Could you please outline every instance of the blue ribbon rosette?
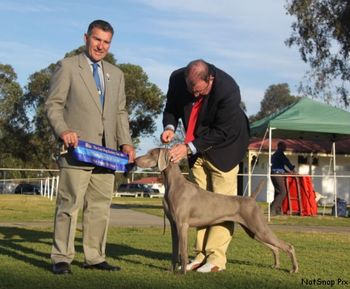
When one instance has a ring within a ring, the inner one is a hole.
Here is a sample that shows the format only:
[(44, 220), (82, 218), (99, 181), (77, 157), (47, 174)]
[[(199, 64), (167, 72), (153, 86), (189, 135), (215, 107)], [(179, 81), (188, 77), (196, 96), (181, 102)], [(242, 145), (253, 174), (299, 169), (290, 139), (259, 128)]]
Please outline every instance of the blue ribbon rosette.
[(90, 163), (97, 166), (107, 168), (115, 171), (119, 171), (126, 172), (127, 170), (128, 159), (128, 155), (123, 153), (120, 151), (108, 148), (91, 143), (85, 141), (79, 140), (78, 146), (73, 149), (73, 154), (74, 158), (78, 160), (83, 162)]

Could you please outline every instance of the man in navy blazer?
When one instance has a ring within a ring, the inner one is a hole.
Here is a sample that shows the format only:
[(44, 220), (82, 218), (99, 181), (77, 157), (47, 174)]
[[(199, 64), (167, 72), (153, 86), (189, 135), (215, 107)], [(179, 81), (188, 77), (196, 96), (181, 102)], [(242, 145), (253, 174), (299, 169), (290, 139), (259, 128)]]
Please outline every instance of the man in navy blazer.
[[(160, 139), (165, 143), (172, 141), (180, 118), (186, 131), (185, 143), (174, 145), (169, 152), (172, 162), (178, 162), (187, 156), (194, 180), (201, 188), (226, 195), (237, 195), (237, 177), (239, 164), (246, 152), (249, 139), (249, 121), (240, 106), (241, 100), (239, 88), (234, 79), (228, 74), (203, 60), (199, 59), (191, 62), (186, 66), (173, 72), (170, 77), (166, 104), (163, 115), (163, 122), (164, 130)], [(232, 222), (226, 222), (222, 224), (198, 229), (195, 250), (197, 255), (187, 267), (188, 271), (195, 270), (203, 273), (220, 271), (226, 269), (226, 251), (232, 237), (234, 227)], [(190, 121), (192, 108), (199, 100), (201, 103), (194, 126), (193, 135), (189, 137), (190, 132), (193, 125)]]

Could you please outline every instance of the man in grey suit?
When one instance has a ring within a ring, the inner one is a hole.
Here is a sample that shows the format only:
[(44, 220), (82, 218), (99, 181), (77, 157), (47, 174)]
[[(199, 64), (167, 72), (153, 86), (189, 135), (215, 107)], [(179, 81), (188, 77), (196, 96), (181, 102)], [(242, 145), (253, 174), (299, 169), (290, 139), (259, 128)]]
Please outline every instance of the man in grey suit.
[(130, 137), (128, 116), (125, 106), (126, 102), (123, 73), (115, 66), (103, 60), (108, 53), (114, 32), (112, 27), (108, 22), (101, 20), (95, 20), (89, 26), (84, 36), (86, 47), (85, 53), (61, 60), (51, 80), (49, 95), (45, 105), (47, 116), (55, 134), (62, 143), (64, 153), (60, 157), (59, 161), (60, 171), (60, 178), (57, 198), (54, 229), (54, 237), (51, 258), (53, 262), (53, 273), (58, 274), (71, 274), (70, 266), (75, 254), (74, 243), (77, 220), (79, 209), (83, 207), (83, 246), (85, 261), (83, 267), (87, 269), (95, 269), (111, 271), (119, 271), (120, 267), (111, 265), (106, 262), (105, 250), (110, 208), (114, 184), (114, 172), (106, 169), (77, 161), (72, 156), (70, 148), (77, 147), (79, 139), (109, 148), (121, 150), (129, 156), (129, 161), (133, 162), (136, 154)]

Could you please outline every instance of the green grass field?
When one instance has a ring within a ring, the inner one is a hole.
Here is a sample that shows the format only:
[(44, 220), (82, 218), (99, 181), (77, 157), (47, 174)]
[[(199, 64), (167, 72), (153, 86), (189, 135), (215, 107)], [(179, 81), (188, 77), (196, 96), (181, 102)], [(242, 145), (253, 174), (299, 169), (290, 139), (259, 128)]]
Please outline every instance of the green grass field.
[[(72, 265), (73, 274), (69, 276), (57, 276), (51, 273), (50, 251), (52, 240), (52, 228), (48, 222), (52, 222), (54, 202), (41, 197), (27, 196), (0, 195), (0, 221), (7, 226), (0, 226), (0, 289), (8, 289), (31, 288), (35, 289), (48, 288), (100, 289), (119, 288), (201, 288), (283, 288), (287, 289), (304, 288), (350, 288), (350, 233), (338, 232), (313, 232), (275, 231), (277, 236), (295, 246), (300, 268), (299, 274), (288, 274), (291, 264), (285, 253), (281, 253), (281, 269), (277, 270), (270, 268), (273, 262), (271, 252), (259, 243), (250, 239), (241, 229), (237, 229), (228, 251), (228, 262), (226, 271), (213, 274), (203, 274), (192, 272), (184, 275), (170, 273), (171, 240), (169, 227), (163, 236), (163, 228), (110, 228), (107, 245), (107, 260), (112, 264), (119, 264), (122, 268), (122, 272), (101, 272), (82, 269), (83, 260), (81, 231), (77, 231), (76, 240), (76, 257)], [(289, 224), (321, 226), (350, 226), (350, 218), (312, 217), (314, 224), (310, 224), (310, 218), (293, 216), (281, 220), (275, 219), (271, 221)], [(160, 210), (160, 200), (117, 198), (113, 202), (133, 208), (155, 211)], [(194, 244), (195, 232), (192, 228), (190, 234), (190, 244)], [(18, 226), (19, 221), (27, 224), (24, 226)], [(25, 222), (33, 222), (34, 227)]]

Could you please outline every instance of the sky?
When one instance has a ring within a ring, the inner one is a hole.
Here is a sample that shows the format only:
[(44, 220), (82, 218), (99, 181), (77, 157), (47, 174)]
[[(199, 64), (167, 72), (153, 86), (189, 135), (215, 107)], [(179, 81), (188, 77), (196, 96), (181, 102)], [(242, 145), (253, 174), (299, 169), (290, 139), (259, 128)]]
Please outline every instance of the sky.
[[(155, 84), (166, 94), (169, 76), (173, 70), (186, 65), (191, 60), (202, 58), (230, 74), (236, 81), (240, 87), (242, 99), (246, 104), (248, 116), (258, 112), (266, 89), (272, 84), (288, 83), (292, 93), (296, 95), (298, 86), (308, 68), (302, 61), (296, 47), (288, 47), (283, 43), (290, 35), (293, 18), (286, 14), (285, 0), (123, 0), (96, 1), (88, 0), (0, 0), (0, 18), (2, 29), (0, 41), (0, 63), (11, 65), (17, 74), (19, 83), (24, 87), (30, 75), (63, 58), (66, 53), (84, 44), (83, 37), (90, 22), (96, 19), (103, 19), (111, 23), (116, 32), (110, 50), (117, 59), (117, 63), (129, 63), (141, 66), (147, 74), (151, 82)], [(141, 152), (154, 146), (153, 137), (141, 139)], [(157, 120), (158, 129), (154, 137), (161, 133), (160, 120)]]

